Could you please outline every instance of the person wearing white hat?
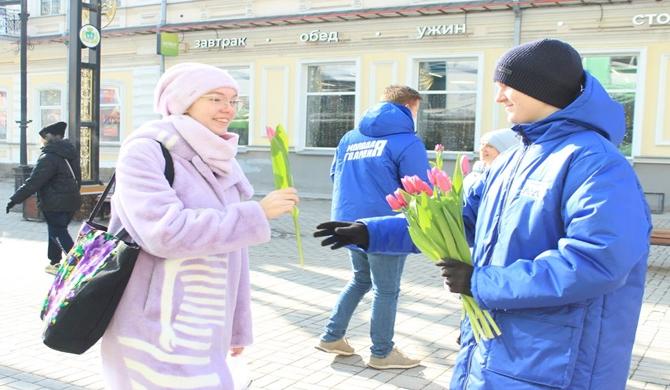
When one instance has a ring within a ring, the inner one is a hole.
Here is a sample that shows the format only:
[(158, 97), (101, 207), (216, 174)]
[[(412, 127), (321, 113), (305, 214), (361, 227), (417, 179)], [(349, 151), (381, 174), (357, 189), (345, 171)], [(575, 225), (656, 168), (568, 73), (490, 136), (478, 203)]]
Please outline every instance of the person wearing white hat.
[(521, 144), (520, 139), (512, 129), (508, 128), (503, 128), (485, 133), (480, 139), (479, 160), (473, 164), (472, 171), (464, 178), (463, 185), (463, 196), (467, 197), (469, 190), (478, 182), (479, 182), (484, 171), (490, 167), (496, 158), (505, 152)]
[(484, 134), (480, 139), (480, 159), (487, 167), (491, 165), (495, 158), (506, 151), (520, 145), (520, 140), (514, 131), (509, 128), (503, 128), (497, 130), (491, 131)]

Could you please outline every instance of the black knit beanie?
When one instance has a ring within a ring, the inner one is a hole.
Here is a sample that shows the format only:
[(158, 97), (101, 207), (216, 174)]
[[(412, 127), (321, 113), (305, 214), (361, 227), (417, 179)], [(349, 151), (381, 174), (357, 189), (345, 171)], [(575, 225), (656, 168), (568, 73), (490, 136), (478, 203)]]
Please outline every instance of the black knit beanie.
[(514, 47), (502, 56), (497, 63), (494, 75), (494, 81), (502, 83), (536, 99), (559, 108), (563, 108), (570, 104), (581, 92), (584, 71), (579, 53), (570, 45), (559, 40), (551, 39), (543, 39)]

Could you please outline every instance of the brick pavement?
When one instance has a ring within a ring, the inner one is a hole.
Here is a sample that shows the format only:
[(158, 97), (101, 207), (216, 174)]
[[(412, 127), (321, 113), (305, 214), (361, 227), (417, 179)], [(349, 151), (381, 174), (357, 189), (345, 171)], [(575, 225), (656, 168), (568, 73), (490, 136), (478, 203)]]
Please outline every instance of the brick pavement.
[[(348, 336), (359, 354), (349, 357), (337, 357), (314, 350), (313, 346), (341, 289), (347, 282), (350, 272), (345, 252), (325, 250), (309, 235), (316, 224), (329, 218), (329, 202), (324, 200), (305, 200), (301, 206), (301, 222), (304, 230), (305, 268), (298, 266), (290, 217), (273, 222), (273, 239), (271, 243), (252, 248), (251, 257), (255, 344), (244, 353), (253, 381), (251, 389), (447, 389), (456, 353), (455, 340), (460, 313), (458, 299), (444, 292), (439, 275), (429, 261), (418, 255), (409, 256), (404, 274), (396, 328), (396, 343), (409, 354), (423, 359), (423, 365), (414, 369), (377, 371), (364, 366), (369, 354), (368, 320), (370, 313), (370, 298), (366, 296), (352, 319)], [(43, 346), (40, 339), (39, 305), (49, 285), (49, 276), (42, 271), (46, 261), (46, 226), (42, 223), (22, 221), (19, 212), (0, 217), (0, 257), (5, 272), (0, 272), (0, 319), (0, 389), (102, 389), (99, 365), (99, 350), (97, 346), (80, 356), (57, 353)], [(670, 247), (652, 247), (646, 292), (627, 389), (670, 389)], [(12, 190), (12, 183), (0, 181), (0, 199), (7, 199)], [(670, 214), (654, 216), (656, 226), (670, 226)], [(74, 233), (79, 223), (73, 223), (70, 230)]]

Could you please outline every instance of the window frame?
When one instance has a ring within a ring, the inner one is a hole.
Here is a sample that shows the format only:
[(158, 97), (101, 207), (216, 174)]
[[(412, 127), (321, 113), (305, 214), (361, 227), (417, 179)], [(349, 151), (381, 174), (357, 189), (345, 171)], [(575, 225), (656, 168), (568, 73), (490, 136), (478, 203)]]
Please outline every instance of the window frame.
[(69, 120), (66, 109), (66, 104), (67, 96), (63, 87), (59, 85), (49, 84), (45, 84), (37, 88), (35, 97), (37, 112), (35, 116), (37, 126), (35, 127), (36, 131), (29, 132), (28, 139), (29, 143), (38, 143), (38, 134), (38, 130), (43, 128), (47, 125), (42, 122), (42, 108), (57, 108), (57, 106), (41, 106), (41, 91), (56, 90), (60, 91), (60, 105), (61, 117), (60, 121), (68, 123), (68, 127), (66, 130), (66, 137), (69, 137)]
[(247, 69), (249, 73), (249, 80), (248, 82), (249, 90), (246, 95), (242, 94), (238, 90), (238, 97), (243, 96), (247, 96), (249, 104), (248, 107), (249, 117), (248, 124), (247, 145), (239, 145), (238, 149), (243, 149), (253, 145), (254, 137), (254, 118), (255, 114), (254, 111), (255, 107), (254, 100), (254, 82), (255, 68), (253, 63), (249, 63), (239, 64), (233, 63), (231, 64), (223, 64), (215, 65), (219, 68), (226, 71), (233, 70)]
[[(634, 113), (632, 135), (631, 155), (625, 157), (630, 160), (641, 156), (642, 131), (642, 127), (644, 100), (644, 86), (646, 78), (647, 56), (647, 48), (615, 48), (617, 49), (591, 50), (578, 51), (582, 58), (589, 56), (631, 56), (633, 55), (638, 57), (637, 65), (638, 69), (636, 74), (637, 78), (636, 82), (636, 86), (634, 90), (635, 96)], [(610, 95), (610, 91), (605, 91)]]
[[(123, 142), (125, 133), (123, 124), (125, 119), (124, 108), (124, 92), (122, 83), (116, 82), (102, 82), (100, 88), (100, 93), (104, 89), (115, 88), (118, 90), (118, 94), (117, 98), (118, 100), (119, 114), (119, 121), (118, 140), (114, 141), (109, 141), (103, 140), (101, 130), (102, 130), (101, 115), (103, 104), (99, 96), (99, 102), (100, 110), (99, 117), (100, 123), (98, 127), (99, 129), (99, 133), (98, 135), (100, 146), (114, 146), (119, 145)], [(110, 104), (105, 106), (111, 106)]]
[(660, 72), (659, 83), (660, 87), (656, 107), (656, 121), (654, 135), (654, 141), (656, 146), (670, 146), (670, 138), (665, 136), (664, 131), (666, 129), (664, 125), (670, 116), (666, 112), (665, 108), (666, 104), (670, 103), (670, 94), (666, 88), (664, 88), (670, 78), (670, 71), (667, 69), (670, 68), (670, 53), (666, 53), (661, 55), (659, 62), (661, 70)]
[(5, 93), (5, 106), (3, 107), (0, 106), (0, 111), (4, 109), (6, 121), (5, 136), (0, 138), (0, 143), (6, 143), (10, 142), (10, 134), (9, 130), (10, 128), (9, 124), (11, 123), (10, 117), (11, 111), (9, 108), (10, 104), (9, 105), (10, 94), (8, 90), (0, 88), (0, 93)]
[[(346, 64), (353, 65), (356, 72), (354, 93), (344, 93), (354, 95), (354, 127), (360, 119), (361, 85), (361, 61), (360, 57), (344, 57), (335, 59), (311, 59), (298, 62), (299, 70), (299, 108), (296, 112), (296, 123), (298, 123), (298, 132), (296, 132), (295, 148), (297, 152), (301, 152), (309, 154), (322, 154), (333, 155), (337, 147), (316, 147), (306, 146), (307, 132), (307, 126), (306, 121), (308, 96), (317, 96), (315, 95), (308, 95), (308, 88), (309, 66), (320, 65)], [(324, 96), (341, 94), (334, 92), (330, 92), (318, 95)]]
[[(466, 154), (472, 156), (479, 152), (479, 140), (481, 133), (481, 127), (483, 104), (483, 94), (484, 90), (483, 79), (485, 71), (484, 54), (480, 52), (436, 55), (426, 55), (410, 56), (408, 59), (409, 63), (407, 67), (408, 71), (407, 78), (409, 81), (408, 85), (415, 89), (421, 94), (424, 94), (419, 90), (418, 82), (419, 62), (426, 62), (445, 61), (456, 59), (472, 59), (477, 64), (477, 85), (473, 93), (475, 94), (475, 116), (473, 146), (473, 151), (457, 151), (445, 150), (443, 156), (449, 159), (456, 159), (458, 155)], [(435, 157), (435, 150), (427, 149), (428, 154), (431, 159)], [(453, 94), (460, 94), (465, 92), (450, 92)], [(449, 92), (444, 91), (445, 97)], [(437, 91), (431, 94), (438, 94)]]
[[(59, 2), (59, 7), (57, 11), (53, 13), (53, 2), (57, 0), (39, 0), (37, 3), (36, 15), (42, 17), (55, 16), (64, 14), (64, 4), (66, 0), (58, 0)], [(45, 14), (42, 13), (42, 3), (47, 1), (50, 2), (52, 11), (51, 13)]]

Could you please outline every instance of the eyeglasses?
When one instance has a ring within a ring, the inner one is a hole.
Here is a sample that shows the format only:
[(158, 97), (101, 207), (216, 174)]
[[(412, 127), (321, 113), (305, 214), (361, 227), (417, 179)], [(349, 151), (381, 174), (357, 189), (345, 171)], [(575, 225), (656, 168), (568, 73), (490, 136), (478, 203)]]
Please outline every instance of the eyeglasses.
[(236, 110), (239, 108), (241, 101), (237, 99), (233, 100), (228, 100), (217, 95), (204, 95), (199, 98), (205, 99), (218, 108), (230, 107)]

